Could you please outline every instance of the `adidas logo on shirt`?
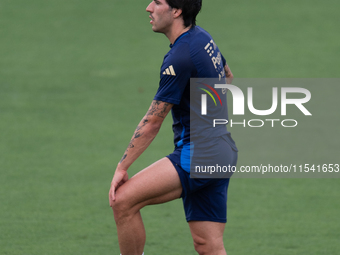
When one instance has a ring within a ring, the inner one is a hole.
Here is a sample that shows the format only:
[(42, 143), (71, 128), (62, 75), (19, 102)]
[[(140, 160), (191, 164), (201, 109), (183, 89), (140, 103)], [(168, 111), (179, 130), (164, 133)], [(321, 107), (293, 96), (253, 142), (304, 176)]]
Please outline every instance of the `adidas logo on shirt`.
[(163, 73), (163, 75), (167, 75), (176, 76), (176, 74), (172, 65), (171, 64), (168, 68), (167, 67)]

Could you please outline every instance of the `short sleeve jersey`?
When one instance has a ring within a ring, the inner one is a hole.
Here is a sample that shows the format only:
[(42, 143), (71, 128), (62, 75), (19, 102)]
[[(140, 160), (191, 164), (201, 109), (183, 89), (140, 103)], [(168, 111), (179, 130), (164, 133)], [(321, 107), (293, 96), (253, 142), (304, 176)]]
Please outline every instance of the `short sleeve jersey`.
[[(172, 111), (173, 122), (174, 142), (176, 148), (182, 147), (190, 142), (190, 78), (225, 78), (225, 74), (224, 67), (227, 63), (212, 38), (208, 32), (198, 26), (195, 26), (177, 38), (174, 44), (170, 45), (170, 51), (165, 55), (160, 73), (160, 80), (159, 87), (154, 99), (174, 104)], [(226, 128), (224, 132), (228, 133)]]

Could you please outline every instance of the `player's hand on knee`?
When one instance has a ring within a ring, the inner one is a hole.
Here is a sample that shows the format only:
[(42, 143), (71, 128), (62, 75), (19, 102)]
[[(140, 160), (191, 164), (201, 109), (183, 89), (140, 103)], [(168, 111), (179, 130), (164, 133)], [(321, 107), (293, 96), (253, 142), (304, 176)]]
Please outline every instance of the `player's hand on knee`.
[(117, 168), (114, 175), (111, 183), (111, 187), (109, 193), (109, 201), (111, 208), (113, 205), (114, 200), (115, 202), (116, 196), (116, 190), (128, 180), (128, 174), (126, 170), (119, 169)]

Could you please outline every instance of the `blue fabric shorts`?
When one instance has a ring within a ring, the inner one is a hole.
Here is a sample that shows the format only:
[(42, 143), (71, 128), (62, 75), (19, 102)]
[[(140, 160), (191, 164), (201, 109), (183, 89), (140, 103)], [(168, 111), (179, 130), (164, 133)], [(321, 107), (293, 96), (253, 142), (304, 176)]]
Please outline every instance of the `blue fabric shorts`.
[[(173, 164), (178, 173), (182, 186), (183, 191), (181, 196), (183, 201), (184, 208), (187, 221), (209, 221), (225, 223), (227, 220), (227, 194), (230, 178), (190, 178), (190, 173), (183, 169), (180, 164), (180, 158), (178, 155), (178, 151), (175, 150), (173, 153), (167, 156)], [(225, 145), (225, 152), (228, 156), (231, 165), (236, 165), (237, 159), (237, 151), (229, 145)]]

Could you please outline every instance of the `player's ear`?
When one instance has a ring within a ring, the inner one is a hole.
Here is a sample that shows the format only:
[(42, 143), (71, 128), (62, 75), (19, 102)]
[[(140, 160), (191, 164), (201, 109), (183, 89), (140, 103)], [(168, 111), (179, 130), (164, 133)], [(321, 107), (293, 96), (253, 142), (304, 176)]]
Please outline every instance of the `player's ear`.
[(181, 16), (182, 12), (182, 11), (183, 10), (174, 8), (172, 9), (174, 18), (179, 18), (177, 17)]

